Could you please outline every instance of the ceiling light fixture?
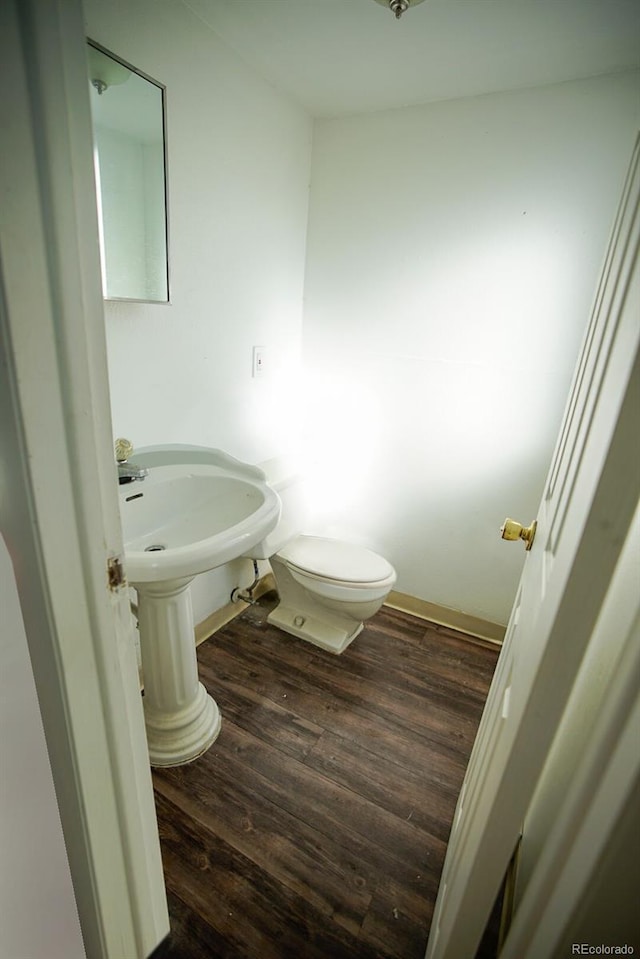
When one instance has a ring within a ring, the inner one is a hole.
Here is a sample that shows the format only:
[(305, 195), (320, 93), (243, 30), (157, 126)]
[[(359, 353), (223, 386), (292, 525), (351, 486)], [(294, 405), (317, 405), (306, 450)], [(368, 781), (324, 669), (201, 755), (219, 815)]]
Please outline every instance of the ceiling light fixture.
[(395, 15), (396, 19), (400, 19), (403, 13), (410, 7), (416, 6), (424, 0), (375, 0), (380, 4), (389, 8)]

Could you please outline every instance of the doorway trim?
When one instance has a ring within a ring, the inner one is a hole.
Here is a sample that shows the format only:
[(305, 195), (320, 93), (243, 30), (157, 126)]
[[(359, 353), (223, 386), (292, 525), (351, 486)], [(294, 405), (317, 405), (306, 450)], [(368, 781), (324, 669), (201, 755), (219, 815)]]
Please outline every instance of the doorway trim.
[(0, 125), (6, 138), (0, 161), (0, 522), (13, 562), (86, 953), (89, 959), (143, 959), (168, 933), (168, 919), (126, 581), (109, 583), (108, 566), (121, 564), (123, 554), (111, 428), (83, 19), (80, 0), (6, 0), (0, 7), (0, 55), (7, 94), (0, 105)]

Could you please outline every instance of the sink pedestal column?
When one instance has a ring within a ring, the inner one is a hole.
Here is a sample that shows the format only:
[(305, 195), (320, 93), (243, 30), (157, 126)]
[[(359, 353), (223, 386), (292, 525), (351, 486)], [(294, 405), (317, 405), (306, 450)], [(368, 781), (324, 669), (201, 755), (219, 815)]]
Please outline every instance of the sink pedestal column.
[(150, 763), (155, 766), (171, 766), (189, 762), (204, 753), (220, 732), (221, 719), (218, 707), (198, 679), (193, 618), (188, 578), (152, 583), (134, 584), (138, 594), (138, 612), (144, 687), (144, 710)]

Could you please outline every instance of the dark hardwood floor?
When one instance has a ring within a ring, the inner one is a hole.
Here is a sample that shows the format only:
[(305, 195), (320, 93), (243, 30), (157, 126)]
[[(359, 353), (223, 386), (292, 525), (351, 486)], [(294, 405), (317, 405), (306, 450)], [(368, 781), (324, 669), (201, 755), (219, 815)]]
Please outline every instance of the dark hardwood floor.
[(332, 655), (270, 627), (265, 618), (272, 598), (266, 597), (198, 647), (200, 678), (221, 707), (223, 722), (219, 738), (205, 755), (189, 765), (153, 772), (172, 931), (153, 959), (422, 959), (456, 801), (497, 657), (497, 648), (384, 607), (342, 656)]

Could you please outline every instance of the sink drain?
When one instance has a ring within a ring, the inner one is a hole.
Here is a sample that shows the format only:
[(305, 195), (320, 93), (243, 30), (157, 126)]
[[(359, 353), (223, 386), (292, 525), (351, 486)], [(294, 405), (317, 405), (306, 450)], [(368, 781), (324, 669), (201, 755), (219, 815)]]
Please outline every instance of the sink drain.
[(151, 545), (145, 548), (144, 552), (156, 552), (163, 551), (167, 548), (163, 545), (155, 544), (156, 545)]

